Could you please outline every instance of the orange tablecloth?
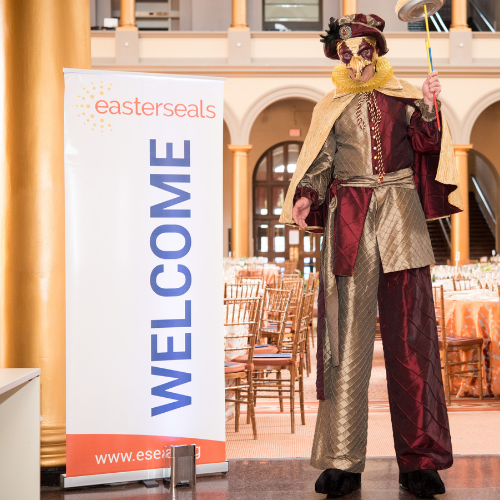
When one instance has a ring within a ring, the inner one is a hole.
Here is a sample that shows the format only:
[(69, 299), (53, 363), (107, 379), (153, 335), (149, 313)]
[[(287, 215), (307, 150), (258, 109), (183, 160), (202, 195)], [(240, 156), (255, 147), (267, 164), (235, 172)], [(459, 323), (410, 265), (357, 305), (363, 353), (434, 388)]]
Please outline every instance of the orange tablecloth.
[[(500, 302), (496, 293), (480, 290), (458, 292), (445, 292), (446, 323), (448, 336), (475, 337), (481, 337), (485, 339), (483, 346), (483, 390), (484, 396), (491, 396), (500, 397)], [(451, 392), (460, 396), (479, 396), (477, 383), (479, 379), (452, 377), (451, 382)], [(449, 372), (458, 371), (459, 367), (452, 367)], [(466, 354), (470, 359), (472, 355)]]
[(264, 271), (264, 278), (267, 285), (272, 287), (276, 287), (277, 285), (277, 280), (280, 273), (280, 268), (276, 266), (265, 266)]

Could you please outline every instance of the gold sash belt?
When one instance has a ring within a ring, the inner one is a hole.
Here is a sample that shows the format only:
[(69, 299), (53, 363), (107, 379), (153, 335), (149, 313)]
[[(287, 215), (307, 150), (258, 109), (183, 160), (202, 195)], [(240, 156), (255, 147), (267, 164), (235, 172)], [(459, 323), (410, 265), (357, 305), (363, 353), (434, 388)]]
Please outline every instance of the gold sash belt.
[(363, 176), (351, 177), (347, 179), (343, 180), (336, 179), (333, 184), (332, 187), (333, 194), (336, 195), (335, 188), (342, 186), (356, 187), (371, 188), (376, 189), (396, 186), (401, 188), (410, 189), (415, 189), (413, 178), (414, 173), (412, 168), (407, 168), (395, 172), (387, 173), (385, 176), (383, 181), (379, 181), (379, 175)]

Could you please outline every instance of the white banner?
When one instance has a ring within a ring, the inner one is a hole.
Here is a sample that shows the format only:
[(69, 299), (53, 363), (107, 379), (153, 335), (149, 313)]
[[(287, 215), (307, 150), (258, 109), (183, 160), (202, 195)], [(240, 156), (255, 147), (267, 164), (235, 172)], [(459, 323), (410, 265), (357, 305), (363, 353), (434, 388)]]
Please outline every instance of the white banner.
[[(222, 283), (222, 183), (223, 79), (75, 70), (65, 70), (66, 305), (67, 313), (67, 478), (102, 475), (103, 482), (128, 478), (160, 477), (167, 471), (170, 444), (197, 444), (197, 463), (215, 471), (214, 464), (225, 463)], [(99, 477), (85, 484), (99, 483)]]

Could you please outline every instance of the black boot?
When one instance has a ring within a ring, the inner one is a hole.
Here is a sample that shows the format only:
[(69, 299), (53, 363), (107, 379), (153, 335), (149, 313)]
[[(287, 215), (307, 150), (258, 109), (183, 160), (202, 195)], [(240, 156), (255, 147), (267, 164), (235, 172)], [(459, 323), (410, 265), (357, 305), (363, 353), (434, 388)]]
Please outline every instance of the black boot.
[(361, 473), (353, 473), (344, 471), (337, 469), (325, 469), (315, 483), (315, 492), (322, 494), (327, 494), (329, 498), (335, 498), (343, 496), (361, 487)]
[(436, 470), (418, 470), (399, 474), (399, 480), (400, 486), (406, 489), (419, 498), (432, 498), (437, 494), (445, 494), (445, 488), (444, 484)]

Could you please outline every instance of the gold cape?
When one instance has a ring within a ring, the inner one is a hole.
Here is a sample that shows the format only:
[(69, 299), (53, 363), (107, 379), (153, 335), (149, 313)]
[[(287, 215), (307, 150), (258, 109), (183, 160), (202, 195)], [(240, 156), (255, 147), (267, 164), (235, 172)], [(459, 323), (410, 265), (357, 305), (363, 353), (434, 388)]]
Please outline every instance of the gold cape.
[[(346, 107), (357, 94), (353, 93), (342, 92), (335, 88), (335, 89), (318, 102), (314, 109), (310, 127), (297, 162), (297, 165), (288, 190), (280, 219), (280, 223), (296, 226), (292, 216), (294, 194), (299, 183), (317, 156), (333, 126)], [(435, 180), (441, 183), (457, 187), (454, 191), (449, 194), (448, 199), (450, 204), (462, 210), (463, 206), (460, 192), (458, 188), (458, 176), (450, 131), (447, 123), (443, 116), (442, 123), (442, 138), (439, 164)], [(423, 95), (421, 91), (406, 81), (392, 77), (388, 83), (376, 90), (386, 95), (404, 98), (422, 99)], [(319, 229), (312, 227), (308, 229)]]

